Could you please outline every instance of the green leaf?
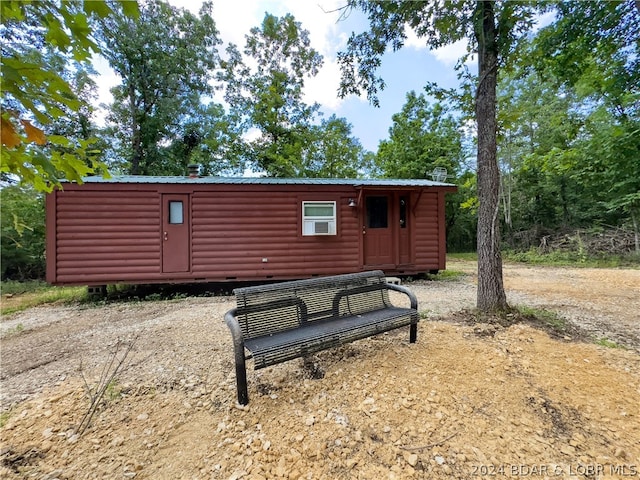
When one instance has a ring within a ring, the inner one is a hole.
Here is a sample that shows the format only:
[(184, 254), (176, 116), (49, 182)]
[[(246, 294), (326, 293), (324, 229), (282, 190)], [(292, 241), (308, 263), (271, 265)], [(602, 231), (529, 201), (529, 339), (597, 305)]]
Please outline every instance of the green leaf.
[[(94, 0), (92, 1), (83, 1), (83, 7), (84, 11), (87, 16), (96, 15), (101, 18), (104, 18), (113, 13), (113, 11), (108, 4), (104, 1), (98, 1)], [(130, 3), (138, 3), (133, 1)], [(119, 2), (122, 4), (127, 2)]]
[(140, 11), (138, 3), (136, 0), (124, 0), (119, 2), (119, 6), (121, 7), (123, 12), (125, 16), (135, 19), (140, 16)]
[(71, 44), (71, 40), (69, 36), (64, 30), (64, 29), (60, 22), (52, 15), (48, 15), (44, 18), (47, 22), (48, 26), (47, 32), (45, 36), (45, 40), (53, 45), (58, 47), (60, 50), (65, 51)]

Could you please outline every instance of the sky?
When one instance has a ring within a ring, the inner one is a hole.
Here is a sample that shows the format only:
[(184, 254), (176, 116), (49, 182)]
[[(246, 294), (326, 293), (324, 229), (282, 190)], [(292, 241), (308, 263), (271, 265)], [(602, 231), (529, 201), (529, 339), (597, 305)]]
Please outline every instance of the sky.
[[(324, 56), (324, 64), (318, 75), (306, 81), (305, 90), (305, 100), (309, 103), (318, 102), (325, 119), (334, 114), (339, 117), (344, 117), (352, 126), (352, 135), (359, 139), (365, 149), (376, 152), (380, 141), (388, 138), (393, 114), (400, 112), (405, 102), (407, 93), (412, 90), (420, 93), (427, 81), (436, 82), (442, 87), (451, 88), (458, 85), (454, 64), (467, 47), (462, 42), (432, 52), (414, 36), (410, 36), (403, 49), (385, 55), (379, 72), (386, 84), (386, 88), (379, 94), (380, 108), (373, 107), (365, 97), (352, 96), (340, 99), (338, 92), (340, 73), (337, 61), (337, 52), (345, 50), (348, 38), (353, 31), (359, 33), (367, 28), (367, 19), (359, 12), (354, 12), (345, 20), (341, 20), (337, 8), (346, 3), (342, 0), (226, 0), (214, 2), (213, 16), (224, 45), (219, 49), (222, 54), (227, 43), (234, 43), (242, 49), (246, 35), (252, 27), (260, 25), (266, 12), (280, 17), (290, 12), (310, 34), (311, 46)], [(104, 59), (95, 59), (94, 64), (100, 75), (98, 79), (100, 103), (111, 103), (109, 89), (120, 81)], [(171, 4), (197, 13), (201, 5), (201, 0), (168, 0)]]

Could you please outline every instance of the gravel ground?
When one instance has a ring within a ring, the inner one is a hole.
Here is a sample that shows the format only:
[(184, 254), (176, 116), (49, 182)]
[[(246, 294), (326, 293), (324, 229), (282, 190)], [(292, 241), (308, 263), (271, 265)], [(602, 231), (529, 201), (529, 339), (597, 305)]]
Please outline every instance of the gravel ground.
[[(552, 309), (595, 340), (605, 338), (624, 348), (607, 348), (571, 338), (554, 338), (527, 325), (474, 324), (468, 311), (475, 303), (475, 265), (454, 261), (448, 268), (468, 273), (458, 280), (405, 282), (417, 294), (423, 315), (417, 344), (408, 344), (408, 332), (400, 331), (358, 342), (315, 357), (325, 378), (311, 379), (298, 360), (249, 373), (250, 406), (237, 408), (230, 337), (223, 322), (223, 313), (234, 306), (230, 296), (76, 306), (40, 306), (2, 319), (0, 396), (5, 425), (0, 430), (0, 476), (12, 478), (422, 478), (489, 476), (518, 477), (533, 468), (545, 478), (618, 478), (621, 472), (640, 476), (640, 319), (640, 271), (505, 266), (505, 283), (510, 304)], [(94, 387), (111, 359), (120, 358), (131, 344), (125, 369), (110, 386), (89, 428), (80, 437), (76, 429), (89, 407), (85, 387)], [(583, 468), (603, 469), (595, 476)]]

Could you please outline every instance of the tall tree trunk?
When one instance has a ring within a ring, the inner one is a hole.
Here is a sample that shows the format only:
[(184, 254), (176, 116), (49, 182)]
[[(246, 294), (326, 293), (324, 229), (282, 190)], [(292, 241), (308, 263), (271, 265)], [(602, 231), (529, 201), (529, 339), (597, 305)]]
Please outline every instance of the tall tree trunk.
[(135, 88), (132, 82), (130, 80), (128, 91), (130, 106), (132, 126), (132, 154), (130, 170), (130, 175), (137, 175), (141, 174), (140, 169), (143, 154), (141, 132), (141, 128), (138, 121), (135, 92)]
[(477, 308), (482, 312), (504, 310), (508, 307), (504, 290), (500, 246), (499, 202), (500, 176), (497, 161), (496, 116), (496, 93), (498, 61), (497, 31), (495, 23), (494, 2), (489, 0), (479, 0), (476, 5), (476, 38), (478, 42), (479, 79), (476, 95), (476, 111), (478, 143), (477, 164), (478, 172), (477, 177), (479, 202), (477, 236), (478, 268)]
[(634, 206), (631, 206), (630, 210), (632, 222), (634, 230), (635, 249), (635, 253), (640, 255), (640, 233), (639, 224)]

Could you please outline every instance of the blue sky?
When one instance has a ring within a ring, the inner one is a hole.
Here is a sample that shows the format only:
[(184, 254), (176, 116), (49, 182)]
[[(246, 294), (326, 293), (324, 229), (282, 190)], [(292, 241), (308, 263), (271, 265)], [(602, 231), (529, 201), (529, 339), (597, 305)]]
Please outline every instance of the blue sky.
[[(379, 96), (380, 108), (372, 107), (366, 98), (353, 96), (341, 100), (337, 93), (340, 77), (339, 68), (336, 61), (337, 53), (345, 48), (347, 40), (352, 31), (358, 33), (367, 27), (366, 19), (360, 12), (353, 12), (346, 21), (339, 21), (339, 12), (330, 13), (346, 2), (339, 0), (226, 0), (214, 2), (214, 18), (225, 45), (231, 42), (243, 47), (245, 34), (254, 26), (259, 26), (266, 12), (279, 16), (290, 13), (310, 32), (311, 45), (324, 56), (324, 65), (320, 73), (306, 83), (305, 96), (306, 102), (319, 102), (325, 118), (333, 114), (346, 118), (353, 128), (352, 132), (361, 142), (364, 148), (375, 152), (380, 141), (387, 138), (393, 114), (400, 111), (405, 101), (406, 93), (413, 90), (419, 93), (428, 81), (437, 82), (441, 87), (450, 88), (458, 84), (454, 67), (455, 62), (464, 51), (466, 45), (462, 43), (431, 52), (415, 36), (411, 36), (402, 50), (386, 54), (379, 72), (387, 86)], [(101, 76), (98, 80), (100, 88), (100, 102), (110, 102), (109, 88), (120, 82), (102, 59), (94, 62)], [(201, 0), (168, 0), (171, 4), (197, 12), (201, 4)]]

